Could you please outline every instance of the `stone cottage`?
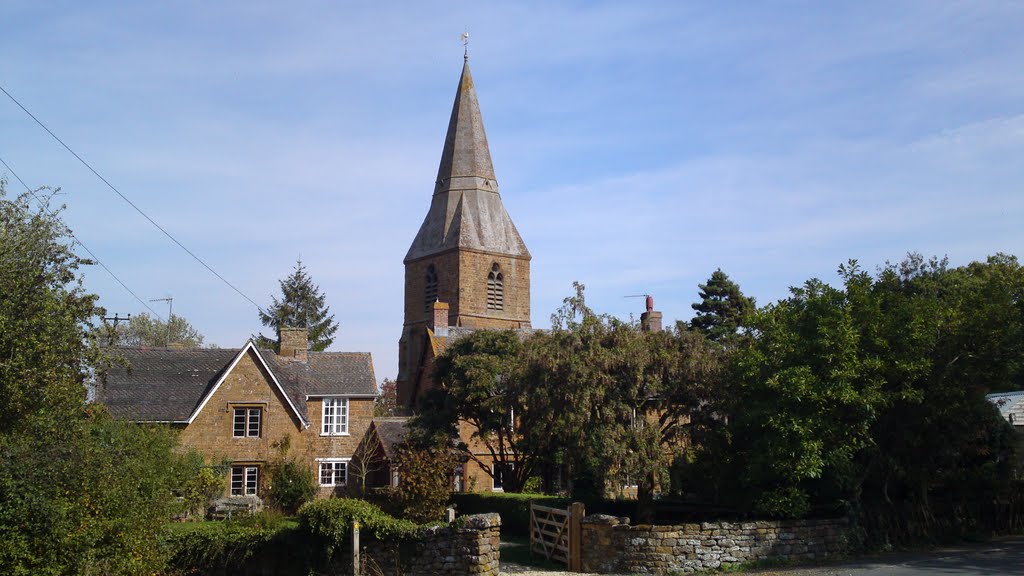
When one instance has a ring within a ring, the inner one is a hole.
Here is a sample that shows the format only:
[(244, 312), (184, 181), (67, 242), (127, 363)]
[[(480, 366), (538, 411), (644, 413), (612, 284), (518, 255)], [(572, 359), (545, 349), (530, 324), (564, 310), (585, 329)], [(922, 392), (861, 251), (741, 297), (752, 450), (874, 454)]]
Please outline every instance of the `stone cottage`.
[(118, 348), (114, 353), (124, 361), (109, 372), (99, 397), (114, 416), (137, 422), (165, 423), (180, 430), (180, 448), (198, 450), (212, 463), (229, 462), (226, 492), (231, 496), (260, 496), (264, 492), (266, 467), (287, 446), (287, 455), (307, 464), (315, 473), (323, 496), (347, 486), (351, 461), (371, 422), (377, 390), (371, 357), (369, 353), (308, 352), (306, 330), (281, 330), (280, 354), (257, 348), (251, 340), (239, 349), (180, 349)]

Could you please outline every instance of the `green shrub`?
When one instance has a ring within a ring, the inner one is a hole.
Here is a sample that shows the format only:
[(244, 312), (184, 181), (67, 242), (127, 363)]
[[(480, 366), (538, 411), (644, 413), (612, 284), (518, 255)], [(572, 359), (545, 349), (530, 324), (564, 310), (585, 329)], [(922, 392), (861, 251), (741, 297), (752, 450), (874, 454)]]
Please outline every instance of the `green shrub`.
[(304, 504), (312, 500), (316, 493), (317, 488), (316, 479), (312, 471), (306, 466), (293, 459), (285, 459), (271, 465), (268, 472), (268, 496), (274, 505), (286, 513), (293, 514)]
[(313, 501), (302, 506), (298, 513), (300, 530), (321, 541), (327, 557), (332, 556), (335, 550), (344, 546), (350, 534), (353, 520), (360, 523), (360, 537), (368, 536), (380, 540), (400, 540), (412, 535), (419, 529), (419, 525), (407, 520), (397, 519), (385, 513), (378, 507), (366, 501), (346, 498), (334, 498)]
[(225, 489), (227, 465), (211, 466), (207, 464), (203, 455), (194, 449), (180, 455), (175, 455), (171, 463), (171, 473), (175, 487), (173, 491), (176, 496), (180, 497), (184, 513), (190, 516), (202, 516), (205, 511), (216, 498), (223, 494)]
[(567, 508), (571, 502), (568, 498), (531, 493), (461, 493), (452, 495), (451, 499), (460, 515), (491, 513), (498, 513), (501, 517), (502, 524), (501, 529), (503, 535), (507, 535), (525, 537), (529, 536), (530, 503), (534, 502), (540, 505), (559, 508)]
[(455, 456), (443, 437), (440, 442), (428, 437), (419, 438), (411, 435), (406, 440), (395, 447), (394, 464), (400, 471), (400, 480), (395, 492), (394, 504), (402, 511), (401, 516), (416, 522), (428, 522), (440, 520), (443, 516), (450, 494), (450, 484), (449, 475), (456, 462)]
[(297, 553), (300, 547), (295, 527), (283, 522), (271, 527), (248, 520), (244, 522), (230, 521), (194, 523), (173, 525), (165, 532), (164, 541), (170, 556), (168, 567), (183, 574), (215, 575), (244, 573), (244, 566), (248, 563), (264, 565), (268, 562), (274, 563), (274, 574), (298, 573), (302, 563)]
[(261, 511), (253, 514), (239, 516), (234, 522), (241, 526), (255, 528), (274, 530), (280, 530), (286, 528), (296, 528), (299, 524), (291, 517), (287, 516), (279, 510), (273, 509), (265, 509)]
[(0, 573), (11, 576), (62, 574), (151, 574), (162, 569), (165, 555), (156, 537), (174, 510), (166, 464), (172, 457), (173, 435), (165, 428), (131, 424), (111, 418), (101, 409), (94, 409), (87, 420), (71, 422), (42, 434), (0, 435)]
[(530, 476), (524, 483), (522, 489), (522, 493), (539, 493), (542, 489), (542, 478), (539, 476)]

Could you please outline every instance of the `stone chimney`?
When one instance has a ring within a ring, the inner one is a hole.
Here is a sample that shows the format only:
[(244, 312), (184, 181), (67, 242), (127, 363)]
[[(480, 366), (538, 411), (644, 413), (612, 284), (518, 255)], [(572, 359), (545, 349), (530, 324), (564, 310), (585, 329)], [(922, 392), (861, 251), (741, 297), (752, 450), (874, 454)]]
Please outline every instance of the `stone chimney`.
[(640, 322), (642, 331), (659, 332), (662, 330), (662, 313), (654, 310), (654, 304), (653, 297), (647, 294), (646, 301), (646, 312), (641, 315), (641, 320)]
[(305, 328), (282, 328), (280, 331), (280, 337), (279, 356), (283, 358), (304, 362), (308, 360), (308, 330)]
[(429, 327), (433, 330), (435, 336), (442, 337), (448, 337), (449, 303), (435, 301), (431, 306), (432, 314)]

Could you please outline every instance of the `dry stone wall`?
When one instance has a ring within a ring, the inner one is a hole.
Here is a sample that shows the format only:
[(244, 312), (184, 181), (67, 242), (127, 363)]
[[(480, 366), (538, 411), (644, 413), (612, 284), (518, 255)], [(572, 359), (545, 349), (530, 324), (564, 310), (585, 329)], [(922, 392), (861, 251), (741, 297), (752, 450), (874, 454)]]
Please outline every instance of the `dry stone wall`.
[(464, 575), (495, 576), (499, 575), (500, 519), (499, 514), (482, 514), (458, 518), (452, 525), (435, 527), (425, 530), (413, 541), (401, 545), (385, 542), (368, 543), (364, 549), (364, 557), (368, 567), (367, 573), (379, 573), (385, 576), (447, 576)]
[(723, 568), (737, 563), (769, 559), (805, 561), (834, 557), (844, 551), (847, 520), (841, 519), (774, 521), (759, 521), (735, 523), (722, 522), (660, 526), (652, 525), (629, 525), (629, 519), (603, 515), (592, 515), (582, 519), (582, 567), (584, 572), (662, 574), (672, 572), (688, 573)]

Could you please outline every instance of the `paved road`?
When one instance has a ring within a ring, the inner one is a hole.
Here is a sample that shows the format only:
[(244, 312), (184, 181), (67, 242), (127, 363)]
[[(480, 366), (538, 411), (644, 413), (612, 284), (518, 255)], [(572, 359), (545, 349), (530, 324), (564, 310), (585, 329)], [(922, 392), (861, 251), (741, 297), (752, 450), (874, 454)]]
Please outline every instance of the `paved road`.
[[(944, 548), (923, 552), (885, 554), (850, 562), (813, 568), (770, 569), (728, 573), (755, 576), (983, 576), (1024, 575), (1024, 537), (1018, 536), (994, 540), (988, 543)], [(566, 571), (547, 571), (502, 562), (502, 574), (516, 574), (520, 576), (570, 576)]]
[(762, 576), (921, 576), (929, 575), (958, 576), (1024, 575), (1024, 537), (1009, 537), (982, 544), (938, 549), (926, 552), (885, 554), (852, 562), (816, 568), (750, 571), (743, 574)]

